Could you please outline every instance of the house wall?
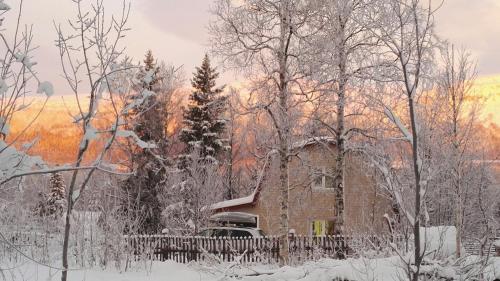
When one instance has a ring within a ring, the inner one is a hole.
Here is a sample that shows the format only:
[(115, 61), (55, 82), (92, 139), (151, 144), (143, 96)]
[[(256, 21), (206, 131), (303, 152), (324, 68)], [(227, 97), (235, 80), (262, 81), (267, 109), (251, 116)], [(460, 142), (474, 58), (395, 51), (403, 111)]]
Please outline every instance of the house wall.
[[(296, 235), (310, 235), (312, 220), (320, 220), (335, 221), (335, 196), (333, 188), (313, 189), (312, 185), (314, 170), (325, 166), (326, 174), (332, 178), (335, 165), (335, 153), (332, 146), (328, 147), (319, 144), (305, 147), (291, 160), (289, 170), (290, 179), (289, 206), (289, 229), (295, 229)], [(382, 215), (390, 211), (390, 202), (376, 190), (374, 181), (367, 171), (359, 157), (349, 155), (346, 160), (345, 195), (346, 231), (354, 233), (379, 233), (387, 229)], [(259, 197), (255, 205), (248, 205), (229, 208), (223, 211), (234, 211), (251, 213), (259, 216), (259, 227), (268, 235), (279, 235), (280, 199), (278, 158), (276, 154), (269, 168)], [(333, 184), (333, 180), (326, 180), (326, 184)]]
[(346, 160), (345, 191), (345, 208), (346, 232), (369, 234), (378, 234), (389, 231), (387, 223), (383, 214), (392, 214), (391, 201), (388, 196), (377, 187), (373, 173), (373, 168), (368, 167), (363, 161), (361, 157), (349, 154)]

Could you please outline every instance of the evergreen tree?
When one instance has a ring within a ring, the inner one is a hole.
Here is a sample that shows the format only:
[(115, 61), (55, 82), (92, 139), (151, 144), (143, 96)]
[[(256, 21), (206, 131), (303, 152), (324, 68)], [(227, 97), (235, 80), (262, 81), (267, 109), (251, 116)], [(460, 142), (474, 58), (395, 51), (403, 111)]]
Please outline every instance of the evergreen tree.
[(137, 111), (130, 114), (128, 127), (143, 141), (156, 144), (156, 149), (145, 149), (135, 146), (132, 150), (132, 164), (136, 172), (127, 178), (122, 184), (122, 189), (125, 195), (121, 208), (122, 214), (131, 220), (131, 224), (126, 227), (126, 231), (136, 231), (144, 233), (157, 233), (162, 229), (161, 218), (161, 205), (158, 196), (158, 191), (167, 176), (165, 167), (169, 164), (166, 158), (166, 151), (168, 143), (166, 133), (167, 114), (166, 109), (166, 100), (159, 89), (159, 85), (162, 79), (160, 69), (157, 65), (151, 51), (147, 51), (143, 66), (137, 75), (136, 91), (139, 96), (142, 91), (148, 90), (156, 93), (149, 97)]
[[(159, 90), (159, 85), (162, 79), (160, 76), (160, 68), (157, 64), (152, 54), (150, 49), (146, 54), (144, 61), (144, 65), (136, 76), (138, 81), (135, 86), (138, 97), (143, 95), (140, 93), (144, 90), (148, 90), (154, 92), (155, 94), (151, 96), (141, 105), (139, 109), (130, 116), (133, 121), (132, 129), (142, 141), (155, 143), (162, 148), (167, 145), (165, 122), (166, 118), (166, 102)], [(139, 157), (142, 153), (138, 153)]]
[(57, 217), (61, 216), (63, 212), (65, 199), (65, 190), (66, 188), (63, 177), (61, 173), (56, 172), (51, 175), (49, 183), (50, 183), (50, 190), (47, 202), (47, 210), (48, 214), (53, 215)]
[(221, 116), (225, 109), (226, 101), (226, 97), (222, 96), (223, 87), (217, 88), (215, 81), (219, 75), (214, 68), (211, 67), (208, 55), (205, 55), (201, 67), (197, 67), (192, 80), (192, 86), (194, 89), (190, 97), (190, 103), (188, 107), (184, 112), (184, 118), (183, 122), (185, 126), (180, 135), (180, 139), (186, 146), (185, 155), (188, 155), (197, 150), (202, 159), (209, 162), (217, 162), (216, 157), (220, 153), (224, 146), (224, 142), (221, 137), (225, 129), (225, 122)]
[(37, 199), (36, 204), (33, 208), (32, 211), (34, 215), (42, 217), (45, 217), (49, 215), (47, 203), (48, 203), (48, 197), (47, 193), (43, 191), (39, 191), (37, 195)]

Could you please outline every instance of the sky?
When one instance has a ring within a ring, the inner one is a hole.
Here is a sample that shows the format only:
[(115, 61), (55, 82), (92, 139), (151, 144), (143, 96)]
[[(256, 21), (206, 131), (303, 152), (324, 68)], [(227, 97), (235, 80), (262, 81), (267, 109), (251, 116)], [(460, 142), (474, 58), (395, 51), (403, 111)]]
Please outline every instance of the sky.
[[(129, 25), (132, 29), (127, 35), (124, 41), (128, 54), (137, 61), (142, 59), (146, 50), (151, 49), (158, 59), (183, 67), (187, 78), (194, 71), (194, 67), (200, 63), (204, 53), (208, 51), (206, 27), (210, 19), (209, 8), (213, 0), (132, 0), (131, 5), (131, 12), (129, 20)], [(446, 0), (437, 15), (437, 32), (442, 38), (446, 38), (456, 45), (468, 48), (477, 59), (479, 75), (483, 76), (500, 75), (500, 0)], [(64, 93), (65, 88), (61, 75), (58, 52), (54, 44), (56, 35), (53, 23), (64, 23), (75, 14), (75, 6), (71, 0), (24, 0), (23, 23), (32, 24), (35, 34), (34, 43), (40, 47), (36, 51), (37, 70), (41, 75), (43, 80), (48, 80), (53, 82), (58, 93)], [(15, 22), (15, 17), (20, 0), (3, 0), (13, 8), (6, 17), (4, 21), (4, 27), (8, 27)], [(105, 0), (106, 13), (119, 13), (122, 6), (122, 0)], [(225, 84), (235, 77), (226, 73), (222, 79)]]

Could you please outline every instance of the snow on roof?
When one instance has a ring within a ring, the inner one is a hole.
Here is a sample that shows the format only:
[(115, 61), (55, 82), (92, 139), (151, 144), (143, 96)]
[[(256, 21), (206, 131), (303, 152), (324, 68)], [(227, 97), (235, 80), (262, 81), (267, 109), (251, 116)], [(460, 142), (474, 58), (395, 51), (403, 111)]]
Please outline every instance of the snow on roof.
[(273, 150), (267, 154), (265, 162), (260, 173), (258, 181), (256, 187), (250, 196), (243, 197), (224, 201), (213, 204), (208, 207), (212, 210), (216, 210), (237, 206), (255, 203), (258, 195), (262, 187), (262, 182), (263, 184), (266, 169), (270, 162), (271, 155), (277, 152)]
[(257, 189), (255, 189), (252, 193), (252, 194), (248, 196), (235, 199), (228, 200), (216, 203), (211, 205), (210, 208), (212, 210), (222, 209), (237, 206), (253, 203), (257, 193)]
[(319, 143), (335, 143), (335, 138), (326, 136), (316, 136), (318, 137), (313, 137), (300, 141), (298, 141), (294, 143), (290, 146), (290, 149), (294, 150), (295, 149), (302, 148), (309, 145)]

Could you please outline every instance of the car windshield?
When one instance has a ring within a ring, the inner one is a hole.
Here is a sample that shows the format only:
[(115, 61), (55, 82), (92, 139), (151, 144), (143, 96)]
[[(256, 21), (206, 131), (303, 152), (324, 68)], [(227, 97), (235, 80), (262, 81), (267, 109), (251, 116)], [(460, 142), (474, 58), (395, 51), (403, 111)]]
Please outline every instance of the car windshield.
[(232, 237), (239, 237), (237, 238), (244, 237), (250, 237), (254, 236), (248, 231), (242, 230), (231, 230), (230, 235)]
[(211, 229), (206, 229), (201, 231), (197, 234), (196, 235), (196, 236), (209, 237), (211, 237), (213, 233), (213, 230)]
[(223, 237), (228, 236), (228, 231), (225, 229), (213, 229), (213, 233), (212, 237)]

